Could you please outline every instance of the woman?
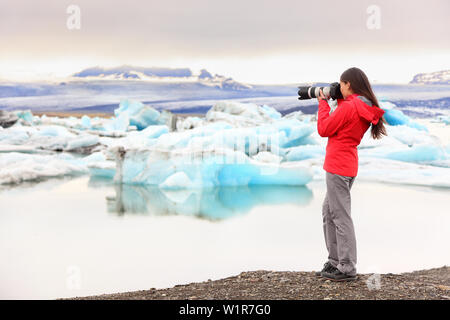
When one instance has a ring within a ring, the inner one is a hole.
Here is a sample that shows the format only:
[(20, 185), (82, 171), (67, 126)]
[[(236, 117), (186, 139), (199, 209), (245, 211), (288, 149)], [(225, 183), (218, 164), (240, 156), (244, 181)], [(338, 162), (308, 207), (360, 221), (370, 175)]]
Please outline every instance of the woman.
[(328, 254), (328, 260), (321, 271), (315, 274), (336, 281), (347, 281), (356, 280), (356, 264), (357, 260), (355, 232), (351, 216), (351, 200), (350, 191), (358, 171), (358, 157), (357, 148), (366, 131), (371, 127), (371, 136), (375, 139), (380, 139), (383, 135), (387, 135), (384, 125), (385, 121), (383, 117), (384, 112), (380, 107), (366, 75), (359, 68), (350, 68), (343, 73), (340, 78), (340, 89), (344, 99), (337, 99), (338, 107), (329, 115), (330, 108), (322, 91), (320, 91), (317, 128), (320, 137), (328, 137), (325, 160), (323, 167), (326, 172), (326, 179), (327, 191), (322, 210), (324, 235)]

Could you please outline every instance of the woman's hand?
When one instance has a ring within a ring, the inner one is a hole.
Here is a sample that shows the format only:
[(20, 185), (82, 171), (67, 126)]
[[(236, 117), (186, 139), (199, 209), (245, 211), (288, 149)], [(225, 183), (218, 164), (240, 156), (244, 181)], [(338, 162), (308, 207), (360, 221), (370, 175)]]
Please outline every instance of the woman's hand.
[(320, 91), (320, 94), (317, 98), (318, 102), (320, 102), (322, 100), (327, 100), (322, 91), (322, 89), (318, 90)]

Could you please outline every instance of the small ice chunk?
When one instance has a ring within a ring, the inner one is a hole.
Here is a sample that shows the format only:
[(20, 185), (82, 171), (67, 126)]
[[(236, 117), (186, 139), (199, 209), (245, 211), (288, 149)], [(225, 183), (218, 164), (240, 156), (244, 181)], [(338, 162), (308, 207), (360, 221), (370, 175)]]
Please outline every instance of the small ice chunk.
[[(159, 111), (153, 108), (138, 101), (128, 100), (130, 99), (124, 99), (119, 103), (119, 108), (114, 110), (114, 113), (117, 119), (121, 117), (120, 123), (122, 124), (120, 128), (115, 130), (121, 130), (129, 126), (135, 126), (138, 130), (142, 130), (152, 125), (158, 125), (165, 124), (167, 120), (167, 114), (162, 115)], [(125, 127), (125, 119), (128, 119), (128, 122)]]
[(279, 163), (282, 161), (282, 157), (281, 157), (270, 152), (264, 151), (263, 151), (251, 157), (254, 159), (261, 162), (270, 163)]
[(227, 101), (219, 101), (206, 112), (205, 119), (210, 122), (222, 121), (238, 127), (253, 126), (265, 123), (269, 123), (278, 118), (275, 110), (273, 110), (269, 107), (261, 107), (252, 103), (242, 103)]
[(16, 111), (15, 113), (18, 118), (23, 120), (26, 123), (31, 125), (32, 123), (33, 125), (33, 115), (30, 110), (18, 110), (20, 111)]
[(176, 127), (178, 131), (183, 131), (192, 129), (204, 125), (205, 121), (205, 120), (198, 117), (187, 117), (183, 119), (179, 119), (177, 122)]
[(123, 112), (114, 118), (110, 119), (104, 126), (106, 131), (117, 131), (122, 132), (127, 131), (130, 122), (129, 121), (129, 117), (128, 113)]
[(95, 145), (99, 143), (99, 137), (94, 135), (86, 134), (85, 135), (81, 135), (73, 139), (69, 140), (65, 149), (67, 151), (69, 151), (77, 149), (91, 146)]
[(38, 135), (44, 136), (57, 137), (73, 138), (75, 136), (74, 134), (69, 132), (66, 127), (55, 125), (43, 125), (37, 127), (38, 131)]
[(148, 127), (141, 131), (140, 130), (140, 135), (148, 139), (155, 139), (161, 136), (162, 134), (170, 132), (169, 131), (169, 127), (168, 129), (167, 125), (151, 125), (153, 126), (148, 126)]
[(96, 162), (88, 163), (87, 166), (92, 177), (100, 177), (109, 179), (113, 179), (116, 173), (116, 165), (115, 161), (98, 161)]
[(148, 106), (143, 106), (137, 113), (131, 116), (130, 117), (130, 125), (135, 125), (138, 130), (142, 130), (152, 125), (160, 124), (159, 120), (160, 114), (160, 112)]
[(262, 105), (261, 107), (262, 111), (266, 113), (269, 117), (275, 120), (281, 119), (282, 116), (280, 112), (279, 112), (274, 108), (266, 105)]
[(85, 115), (83, 115), (81, 119), (81, 124), (83, 128), (87, 129), (91, 128), (91, 120), (89, 116)]
[(423, 144), (421, 145), (415, 145), (411, 147), (404, 150), (392, 151), (384, 155), (384, 159), (385, 158), (402, 161), (419, 163), (420, 162), (426, 162), (438, 160), (445, 160), (446, 158), (445, 150), (441, 147), (436, 145), (427, 145)]
[(439, 115), (438, 117), (437, 115), (437, 120), (446, 124), (446, 125), (450, 125), (450, 116)]
[(294, 147), (288, 149), (286, 153), (286, 160), (289, 161), (298, 161), (307, 159), (311, 158), (324, 157), (325, 155), (325, 149), (323, 146), (319, 145), (303, 145)]
[(164, 189), (173, 189), (188, 188), (190, 187), (192, 183), (188, 176), (184, 172), (180, 171), (182, 172), (177, 172), (168, 177), (164, 182), (162, 182), (159, 186)]

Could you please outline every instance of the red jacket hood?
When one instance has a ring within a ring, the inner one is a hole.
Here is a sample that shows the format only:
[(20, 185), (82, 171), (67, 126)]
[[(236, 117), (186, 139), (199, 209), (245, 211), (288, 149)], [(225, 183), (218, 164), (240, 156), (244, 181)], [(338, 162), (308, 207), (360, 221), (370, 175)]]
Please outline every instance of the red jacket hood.
[(372, 104), (370, 100), (369, 100), (363, 96), (357, 94), (353, 94), (341, 101), (352, 101), (359, 116), (360, 117), (373, 124), (376, 125), (385, 112), (385, 111), (378, 107)]

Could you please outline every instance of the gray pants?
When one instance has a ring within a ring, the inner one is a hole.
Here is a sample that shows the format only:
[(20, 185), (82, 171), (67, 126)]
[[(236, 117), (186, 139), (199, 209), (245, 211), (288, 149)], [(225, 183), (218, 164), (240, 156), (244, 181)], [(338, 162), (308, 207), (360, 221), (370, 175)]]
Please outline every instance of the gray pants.
[(341, 272), (352, 276), (356, 274), (357, 251), (356, 250), (356, 240), (353, 223), (351, 216), (351, 200), (350, 191), (353, 183), (356, 177), (348, 177), (326, 172), (326, 177), (327, 193), (323, 205), (322, 213), (323, 219), (323, 226), (326, 245), (329, 255), (327, 260)]

